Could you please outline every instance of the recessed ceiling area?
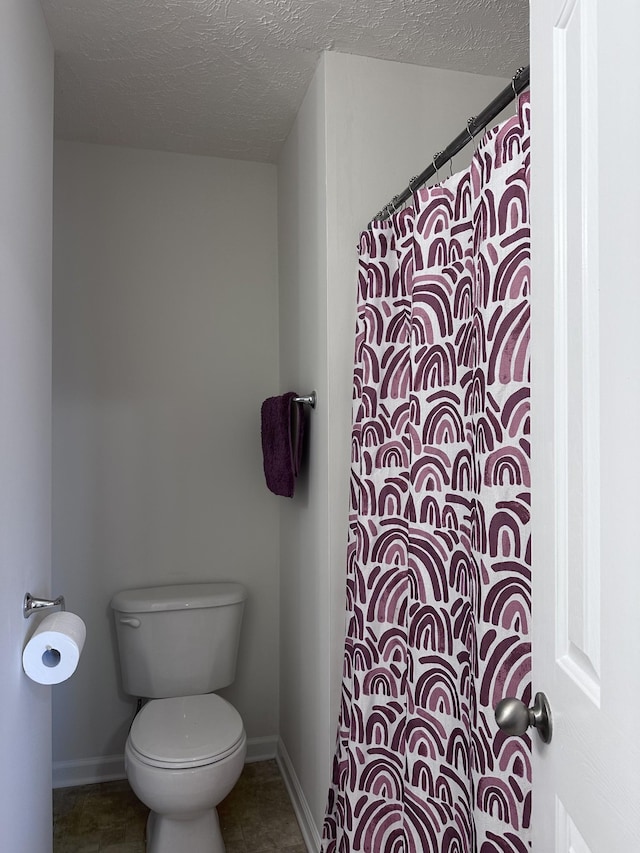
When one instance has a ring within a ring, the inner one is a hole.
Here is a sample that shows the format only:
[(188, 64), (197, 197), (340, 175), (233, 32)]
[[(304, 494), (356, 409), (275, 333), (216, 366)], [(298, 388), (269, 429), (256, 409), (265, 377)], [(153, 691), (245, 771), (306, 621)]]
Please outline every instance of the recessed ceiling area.
[(323, 50), (329, 50), (471, 73), (509, 77), (528, 60), (528, 0), (41, 0), (56, 53), (55, 128), (57, 138), (275, 163)]

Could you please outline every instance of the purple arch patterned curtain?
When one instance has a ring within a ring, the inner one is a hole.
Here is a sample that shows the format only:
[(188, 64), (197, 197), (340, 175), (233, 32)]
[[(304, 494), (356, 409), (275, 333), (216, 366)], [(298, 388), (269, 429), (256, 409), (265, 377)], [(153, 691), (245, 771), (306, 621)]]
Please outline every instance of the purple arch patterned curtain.
[(347, 631), (338, 739), (323, 835), (324, 853), (522, 853), (530, 849), (529, 835), (531, 766), (529, 738), (506, 737), (494, 723), (493, 708), (507, 694), (531, 701), (530, 672), (529, 275), (529, 97), (519, 98), (518, 114), (484, 136), (468, 170), (414, 195), (414, 206), (372, 226), (361, 235), (354, 385), (350, 528), (347, 579)]

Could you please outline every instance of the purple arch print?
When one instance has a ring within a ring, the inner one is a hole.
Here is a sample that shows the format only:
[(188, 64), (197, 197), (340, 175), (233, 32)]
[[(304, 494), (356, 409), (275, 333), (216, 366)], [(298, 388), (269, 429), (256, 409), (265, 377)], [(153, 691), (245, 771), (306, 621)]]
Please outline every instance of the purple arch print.
[(323, 853), (529, 853), (531, 804), (531, 741), (506, 737), (494, 723), (493, 708), (507, 694), (531, 701), (530, 369), (529, 102), (525, 94), (518, 101), (518, 114), (484, 135), (468, 169), (436, 186), (415, 191), (411, 205), (384, 222), (375, 222), (361, 236), (353, 393), (349, 533), (346, 567), (346, 635), (337, 742), (323, 833)]

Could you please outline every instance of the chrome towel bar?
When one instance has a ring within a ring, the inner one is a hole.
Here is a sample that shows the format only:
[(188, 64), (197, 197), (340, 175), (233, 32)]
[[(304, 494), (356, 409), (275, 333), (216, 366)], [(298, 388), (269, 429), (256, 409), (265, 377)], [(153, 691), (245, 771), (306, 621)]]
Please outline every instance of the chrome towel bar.
[(317, 400), (317, 395), (314, 389), (309, 395), (303, 396), (299, 396), (293, 397), (293, 402), (300, 403), (305, 405), (309, 405), (310, 407), (315, 409)]

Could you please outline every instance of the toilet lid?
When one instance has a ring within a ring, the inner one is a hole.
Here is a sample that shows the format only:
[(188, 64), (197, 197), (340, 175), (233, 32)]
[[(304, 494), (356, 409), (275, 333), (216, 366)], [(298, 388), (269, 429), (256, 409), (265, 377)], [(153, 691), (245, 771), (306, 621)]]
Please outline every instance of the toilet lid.
[(156, 766), (182, 768), (199, 766), (219, 761), (237, 749), (244, 737), (243, 723), (239, 714), (231, 704), (216, 694), (205, 694), (192, 696), (157, 699), (147, 703), (133, 721), (129, 736), (129, 743), (143, 761)]

